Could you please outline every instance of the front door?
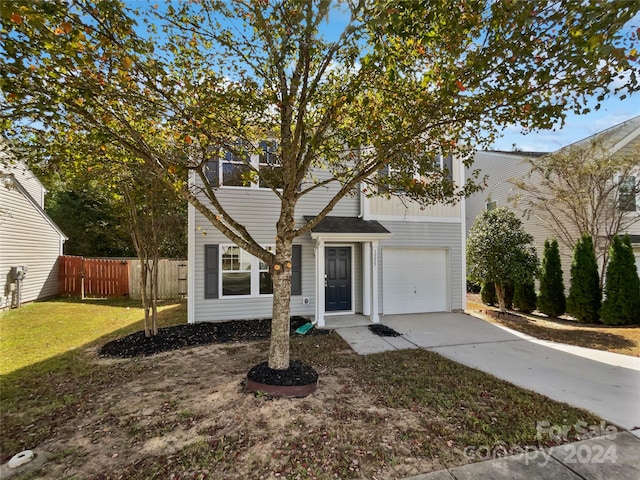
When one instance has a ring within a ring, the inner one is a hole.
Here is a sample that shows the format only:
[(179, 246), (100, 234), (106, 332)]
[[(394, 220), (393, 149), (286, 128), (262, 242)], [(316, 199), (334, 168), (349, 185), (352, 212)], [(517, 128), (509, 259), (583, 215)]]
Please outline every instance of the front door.
[(352, 311), (351, 247), (326, 247), (325, 252), (325, 312), (338, 311)]

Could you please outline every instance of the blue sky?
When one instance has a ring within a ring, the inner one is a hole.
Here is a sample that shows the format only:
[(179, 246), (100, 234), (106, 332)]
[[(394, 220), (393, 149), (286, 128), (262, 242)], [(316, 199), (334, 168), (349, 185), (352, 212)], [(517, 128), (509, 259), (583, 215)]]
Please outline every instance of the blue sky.
[[(512, 151), (514, 142), (519, 150), (528, 151), (538, 151), (551, 152), (632, 118), (640, 115), (640, 95), (637, 93), (621, 101), (616, 97), (609, 98), (604, 101), (599, 111), (592, 110), (589, 114), (583, 115), (568, 114), (564, 127), (553, 130), (544, 130), (523, 135), (520, 128), (516, 125), (509, 127), (503, 132), (504, 136), (496, 141), (493, 145), (493, 149)], [(595, 106), (595, 101), (591, 104)]]

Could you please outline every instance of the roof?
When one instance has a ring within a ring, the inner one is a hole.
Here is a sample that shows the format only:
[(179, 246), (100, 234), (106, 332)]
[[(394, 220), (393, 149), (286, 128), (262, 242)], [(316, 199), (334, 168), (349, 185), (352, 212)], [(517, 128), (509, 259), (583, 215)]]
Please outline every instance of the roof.
[[(353, 217), (325, 216), (312, 230), (313, 233), (328, 233), (351, 234), (391, 234), (386, 228), (377, 221), (373, 220), (365, 220), (361, 218)], [(315, 216), (304, 216), (305, 220), (308, 222), (315, 218)]]
[(511, 151), (497, 150), (481, 150), (489, 153), (494, 153), (505, 154), (523, 157), (539, 157), (547, 154), (550, 152), (521, 151), (515, 150)]

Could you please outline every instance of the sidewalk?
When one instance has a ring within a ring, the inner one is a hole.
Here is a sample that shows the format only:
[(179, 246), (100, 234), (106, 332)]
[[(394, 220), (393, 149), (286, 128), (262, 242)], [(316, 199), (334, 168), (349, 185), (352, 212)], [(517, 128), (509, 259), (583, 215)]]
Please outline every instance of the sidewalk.
[(540, 340), (465, 314), (455, 313), (439, 314), (399, 315), (386, 316), (381, 322), (403, 335), (398, 337), (381, 337), (374, 334), (365, 326), (336, 328), (337, 333), (348, 342), (356, 352), (363, 355), (401, 349), (422, 348), (438, 353), (452, 360), (486, 372), (517, 385), (569, 404), (589, 410), (620, 429), (616, 435), (595, 438), (540, 451), (494, 459), (491, 451), (477, 457), (485, 461), (413, 477), (409, 480), (516, 479), (566, 479), (570, 480), (625, 479), (640, 479), (640, 359), (638, 358)]
[(526, 480), (615, 480), (637, 480), (640, 476), (640, 439), (627, 432), (617, 433), (615, 438), (600, 437), (564, 445), (547, 450), (479, 462), (449, 469), (411, 477), (404, 480), (473, 480), (478, 479), (507, 480), (521, 479)]

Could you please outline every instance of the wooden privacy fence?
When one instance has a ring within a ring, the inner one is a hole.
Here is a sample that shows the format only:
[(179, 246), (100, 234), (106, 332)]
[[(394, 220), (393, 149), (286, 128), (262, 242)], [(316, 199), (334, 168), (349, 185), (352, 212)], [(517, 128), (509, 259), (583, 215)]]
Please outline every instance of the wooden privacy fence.
[[(187, 277), (187, 261), (180, 259), (160, 259), (158, 265), (158, 299), (169, 299), (182, 298), (186, 297)], [(129, 260), (129, 293), (131, 298), (141, 299), (141, 289), (140, 280), (142, 268), (140, 260), (137, 259), (133, 260)]]
[[(136, 299), (141, 299), (140, 278), (140, 261), (136, 259), (91, 259), (75, 256), (59, 256), (59, 293), (63, 295), (83, 297), (128, 297)], [(158, 288), (159, 298), (163, 299), (182, 298), (186, 296), (187, 278), (187, 260), (161, 259), (158, 266)]]

